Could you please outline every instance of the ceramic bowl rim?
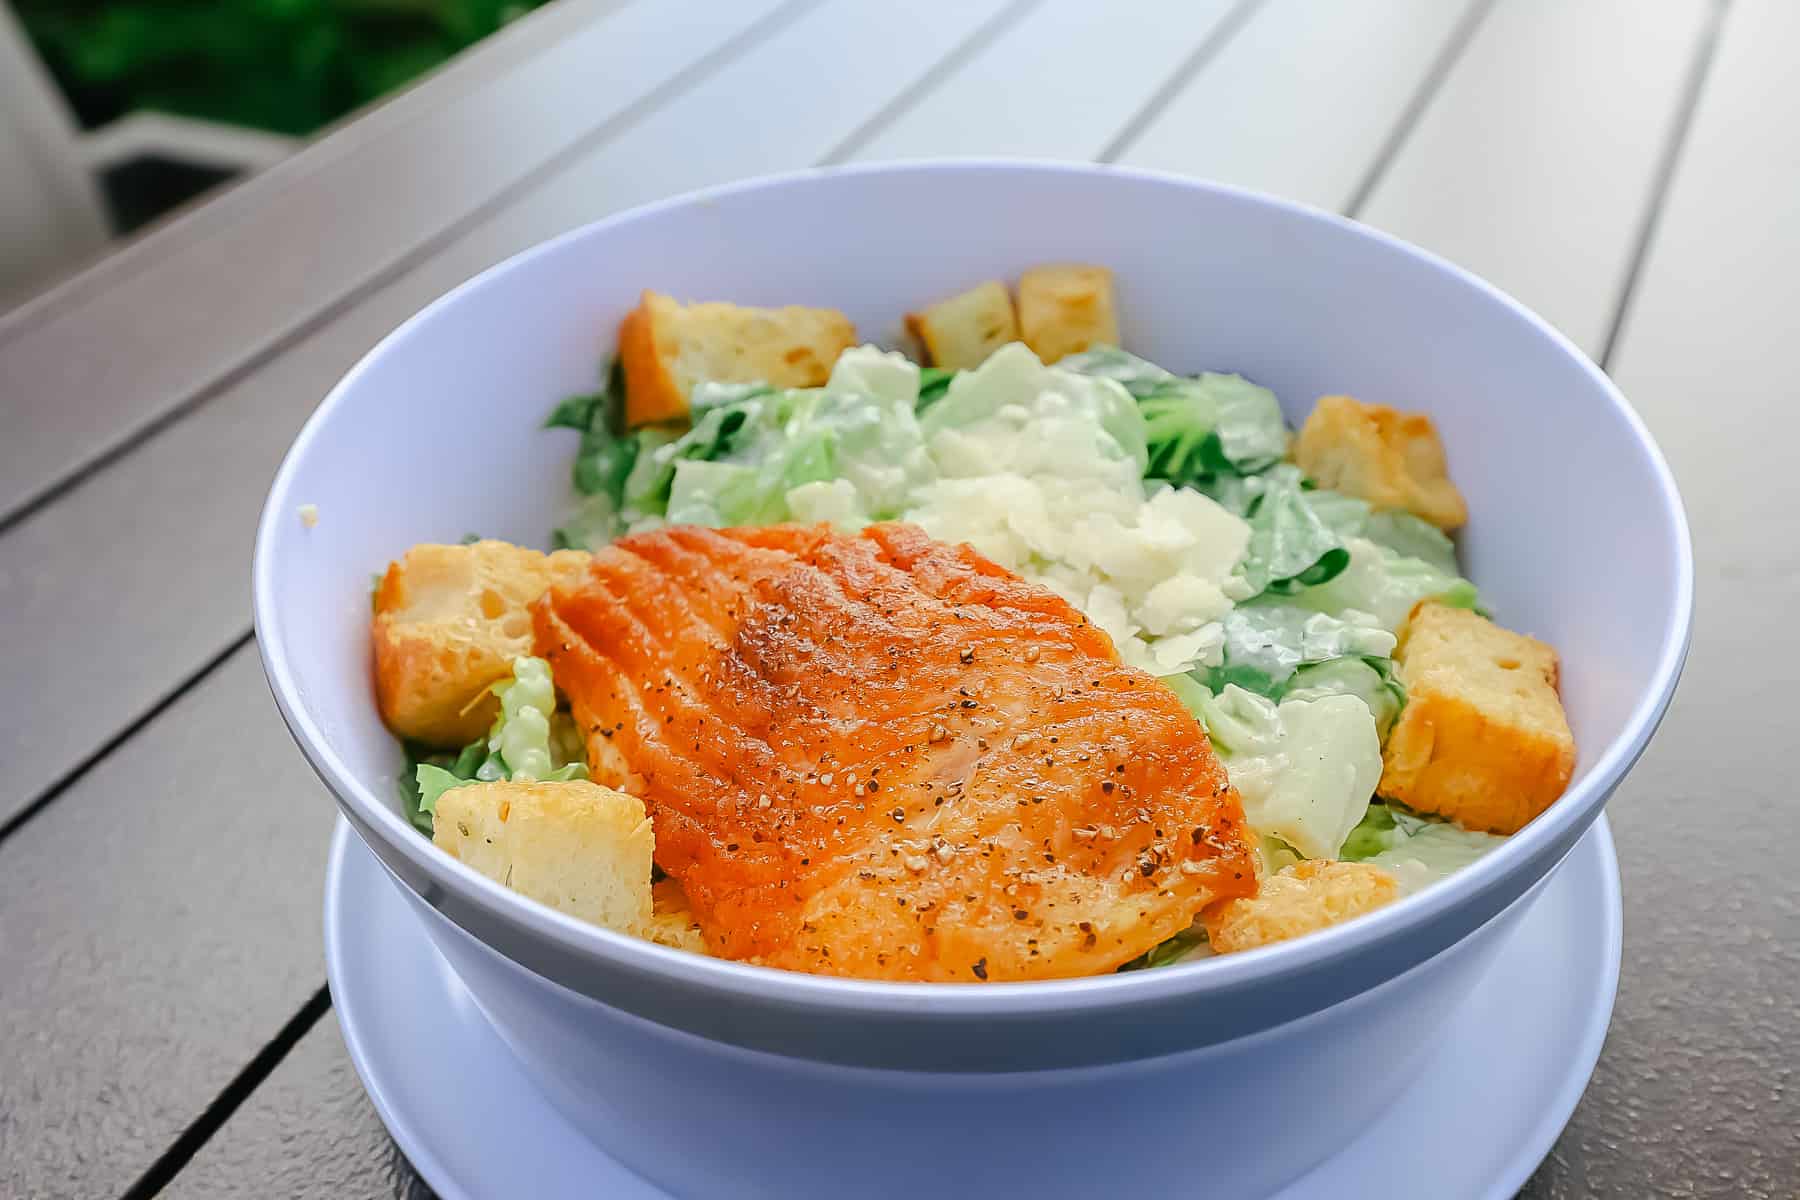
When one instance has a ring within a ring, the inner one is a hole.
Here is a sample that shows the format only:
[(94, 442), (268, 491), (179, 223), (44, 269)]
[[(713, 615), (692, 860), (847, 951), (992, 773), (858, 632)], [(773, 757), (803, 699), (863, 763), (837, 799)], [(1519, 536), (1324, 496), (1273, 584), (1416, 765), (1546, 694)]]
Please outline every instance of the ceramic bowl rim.
[[(1672, 696), (1691, 637), (1694, 580), (1691, 535), (1672, 472), (1643, 422), (1608, 377), (1562, 334), (1498, 288), (1434, 254), (1339, 215), (1243, 188), (1153, 170), (1031, 159), (948, 158), (802, 169), (686, 193), (585, 224), (509, 257), (442, 295), (381, 340), (335, 385), (307, 421), (283, 459), (259, 520), (253, 566), (253, 612), (259, 652), (278, 707), (303, 753), (361, 830), (371, 831), (432, 882), (513, 929), (573, 955), (673, 986), (706, 990), (727, 1004), (737, 995), (819, 1011), (978, 1019), (1103, 1010), (1245, 988), (1277, 987), (1292, 977), (1402, 937), (1501, 883), (1590, 820), (1644, 750)], [(1431, 888), (1341, 927), (1250, 952), (1154, 970), (1065, 980), (981, 984), (888, 982), (820, 976), (760, 967), (678, 951), (590, 925), (526, 899), (442, 853), (347, 767), (303, 704), (285, 644), (275, 548), (279, 523), (292, 519), (294, 478), (326, 424), (355, 393), (371, 366), (431, 325), (440, 313), (518, 269), (590, 238), (607, 236), (681, 207), (839, 178), (915, 175), (940, 172), (1113, 177), (1138, 185), (1180, 188), (1237, 203), (1273, 208), (1298, 221), (1322, 223), (1451, 278), (1487, 296), (1560, 350), (1593, 387), (1651, 470), (1659, 519), (1669, 530), (1673, 591), (1649, 683), (1618, 735), (1605, 746), (1587, 774), (1546, 812), (1491, 854)]]

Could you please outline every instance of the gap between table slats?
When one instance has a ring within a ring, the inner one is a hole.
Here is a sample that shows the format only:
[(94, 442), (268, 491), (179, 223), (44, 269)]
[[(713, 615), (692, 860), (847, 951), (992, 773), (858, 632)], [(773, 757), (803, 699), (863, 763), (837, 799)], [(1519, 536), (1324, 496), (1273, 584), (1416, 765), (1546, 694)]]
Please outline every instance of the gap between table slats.
[[(746, 0), (743, 4), (693, 6), (675, 13), (648, 0), (638, 0), (416, 123), (374, 142), (339, 152), (330, 140), (298, 158), (324, 160), (313, 178), (273, 192), (259, 187), (255, 209), (231, 205), (235, 217), (162, 259), (118, 280), (74, 311), (24, 332), (0, 349), (0, 405), (11, 435), (0, 444), (0, 532), (47, 505), (347, 308), (584, 151), (776, 31), (819, 0)], [(46, 396), (81, 396), (81, 404), (45, 404)], [(469, 139), (481, 140), (483, 155), (468, 154)], [(670, 23), (684, 25), (692, 40), (681, 40)]]
[[(293, 1009), (297, 972), (316, 978), (316, 906), (310, 893), (333, 811), (294, 755), (247, 642), (240, 640), (218, 668), (169, 693), (117, 747), (59, 788), (60, 802), (15, 825), (0, 847), (0, 932), (9, 969), (0, 980), (0, 1022), (9, 1070), (0, 1079), (10, 1126), (30, 1151), (0, 1163), (0, 1193), (118, 1192), (160, 1171), (223, 1119), (247, 1090), (243, 1066)], [(81, 490), (123, 488), (91, 509), (62, 504), (8, 534), (3, 583), (28, 601), (39, 583), (53, 593), (25, 615), (35, 637), (91, 625), (107, 646), (80, 635), (62, 643), (89, 647), (93, 675), (64, 699), (21, 698), (19, 714), (61, 703), (62, 721), (75, 726), (142, 650), (166, 646), (138, 623), (165, 621), (191, 638), (238, 627), (250, 521), (274, 460), (319, 391), (374, 339), (449, 283), (549, 231), (560, 210), (533, 209), (437, 270), (418, 272), (357, 310), (360, 323), (337, 322), (221, 399), (246, 410), (210, 405)], [(978, 29), (1003, 6), (944, 5), (923, 25), (919, 13), (816, 5), (726, 71), (726, 80), (616, 153), (641, 164), (647, 143), (685, 157), (696, 133), (719, 123), (727, 102), (761, 79), (809, 74), (818, 86), (865, 98), (841, 111), (822, 111), (809, 94), (789, 95), (795, 119), (738, 145), (740, 154), (808, 161), (845, 136), (859, 111), (875, 109)], [(910, 33), (916, 57), (870, 64), (823, 54), (860, 30), (872, 12), (884, 44)], [(36, 549), (77, 549), (73, 564), (103, 575), (93, 589), (28, 568), (14, 552), (28, 532)], [(214, 564), (191, 592), (171, 598), (196, 554)], [(84, 511), (102, 522), (84, 534), (50, 518)], [(285, 422), (268, 420), (271, 393), (293, 402)], [(195, 515), (202, 527), (173, 528), (171, 508)], [(88, 597), (92, 613), (67, 611), (68, 590)], [(102, 564), (98, 543), (119, 539), (118, 561)], [(120, 596), (145, 598), (126, 610)]]
[[(896, 120), (888, 128), (890, 129), (898, 127), (900, 123), (899, 118), (904, 116), (904, 114), (897, 114)], [(257, 701), (266, 703), (265, 699), (259, 695), (256, 698)], [(1004, 45), (1004, 38), (999, 42), (995, 43), (996, 46), (1000, 45)], [(952, 80), (956, 73), (951, 71)]]

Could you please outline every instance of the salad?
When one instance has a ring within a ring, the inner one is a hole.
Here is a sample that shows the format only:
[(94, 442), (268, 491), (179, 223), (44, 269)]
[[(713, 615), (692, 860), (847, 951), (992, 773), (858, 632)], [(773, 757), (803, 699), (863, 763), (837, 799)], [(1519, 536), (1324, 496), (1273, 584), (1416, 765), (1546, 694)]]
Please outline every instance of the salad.
[[(1260, 884), (1254, 894), (1215, 899), (1187, 925), (1121, 964), (1140, 968), (1282, 940), (1366, 912), (1474, 862), (1559, 796), (1573, 769), (1574, 746), (1557, 697), (1556, 658), (1547, 646), (1494, 624), (1459, 565), (1452, 533), (1467, 515), (1430, 420), (1346, 397), (1323, 398), (1296, 436), (1273, 392), (1227, 370), (1179, 374), (1118, 348), (1109, 274), (1083, 267), (1055, 269), (1053, 304), (1022, 289), (1016, 314), (1003, 285), (990, 283), (909, 319), (914, 353), (847, 343), (848, 321), (826, 310), (750, 310), (649, 298), (621, 332), (621, 354), (596, 391), (558, 403), (547, 424), (580, 435), (571, 476), (578, 500), (519, 596), (540, 594), (616, 543), (683, 526), (727, 529), (825, 525), (847, 537), (897, 521), (1049, 591), (1107, 636), (1119, 662), (1160, 682), (1193, 717), (1240, 799)], [(390, 726), (414, 739), (402, 785), (415, 821), (455, 853), (444, 805), (470, 803), (475, 783), (565, 784), (591, 775), (642, 784), (641, 770), (583, 731), (536, 636), (491, 637), (474, 700), (457, 699), (460, 719), (485, 725), (455, 752), (420, 743), (385, 668), (404, 656), (382, 650), (418, 621), (419, 602), (401, 595), (409, 576), (428, 573), (408, 559), (384, 579), (375, 625), (378, 685)], [(662, 891), (641, 904), (640, 934), (654, 921), (678, 946), (708, 948), (703, 919), (648, 860)], [(670, 362), (703, 367), (679, 382), (682, 417), (634, 423), (633, 406), (668, 413)], [(726, 342), (732, 354), (667, 353), (669, 340)], [(793, 342), (809, 355), (799, 376), (768, 364), (793, 360)], [(508, 594), (475, 620), (491, 622), (516, 606)], [(474, 558), (501, 543), (434, 550)], [(561, 880), (585, 869), (574, 860), (550, 872)], [(747, 327), (787, 353), (773, 360)], [(439, 744), (471, 734), (433, 729)]]

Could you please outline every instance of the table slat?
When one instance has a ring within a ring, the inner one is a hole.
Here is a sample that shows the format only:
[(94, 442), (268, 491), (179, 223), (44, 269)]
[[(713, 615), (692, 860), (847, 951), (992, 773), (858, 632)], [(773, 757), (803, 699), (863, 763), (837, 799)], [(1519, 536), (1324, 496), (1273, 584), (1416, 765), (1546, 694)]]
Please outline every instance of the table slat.
[(1599, 354), (1671, 125), (1711, 8), (1711, 0), (1669, 0), (1649, 7), (1629, 0), (1511, 0), (1490, 14), (1371, 197), (1361, 219), (1441, 253), (1505, 289), (1549, 319), (1591, 354)]
[[(8, 1144), (25, 1148), (0, 1165), (0, 1195), (116, 1194), (138, 1177), (311, 995), (323, 974), (318, 945), (318, 882), (333, 809), (281, 730), (252, 648), (243, 648), (0, 844), (0, 1054), (0, 1107)], [(0, 537), (0, 656), (33, 687), (8, 689), (0, 724), (0, 757), (26, 785), (7, 797), (15, 803), (220, 645), (228, 645), (247, 619), (245, 566), (255, 512), (279, 454), (328, 384), (384, 332), (462, 277), (570, 222), (633, 200), (601, 189), (524, 210), (368, 298), (70, 496)], [(1002, 9), (946, 3), (925, 11), (823, 6), (747, 60), (752, 73), (686, 107), (659, 140), (627, 145), (623, 162), (656, 171), (659, 189), (682, 186), (678, 172), (640, 157), (654, 147), (691, 165), (697, 183), (711, 170), (739, 174), (814, 159)], [(694, 134), (710, 124), (727, 137), (758, 119), (737, 109), (745, 88), (805, 75), (816, 88), (860, 105), (818, 117), (815, 90), (783, 102), (795, 110), (725, 165), (692, 152)], [(872, 28), (857, 12), (871, 14), (882, 45), (908, 35), (915, 54), (872, 61), (844, 52)], [(621, 161), (586, 161), (584, 171), (619, 172)]]
[[(684, 96), (590, 153), (397, 280), (377, 290), (157, 437), (0, 537), (0, 661), (37, 686), (0, 693), (0, 759), (12, 765), (0, 794), (0, 822), (23, 809), (111, 734), (143, 713), (248, 627), (247, 568), (256, 515), (280, 457), (319, 398), (380, 337), (449, 288), (508, 255), (576, 224), (647, 199), (726, 178), (809, 163), (822, 156), (862, 120), (1002, 9), (998, 0), (966, 5), (941, 0), (930, 6), (829, 5), (814, 10)], [(855, 49), (905, 37), (912, 53), (869, 58)], [(744, 106), (743, 95), (768, 95), (766, 106)], [(786, 83), (804, 74), (807, 89)], [(146, 598), (126, 606), (120, 596)], [(816, 102), (828, 90), (834, 104)]]
[(252, 217), (277, 194), (369, 142), (401, 132), (413, 123), (445, 109), (457, 98), (486, 85), (618, 7), (627, 0), (561, 0), (533, 11), (416, 79), (316, 132), (307, 146), (270, 167), (214, 189), (105, 248), (98, 260), (0, 315), (0, 346), (45, 322), (67, 314), (185, 248), (216, 233), (217, 226)]
[(1088, 0), (1053, 0), (964, 65), (923, 100), (857, 148), (852, 156), (859, 160), (996, 154), (1047, 157), (1094, 158), (1132, 115), (1232, 11), (1237, 0), (1135, 0), (1113, 5), (1097, 5)]
[(1334, 210), (1345, 205), (1433, 64), (1470, 9), (1470, 4), (1430, 0), (1370, 0), (1355, 4), (1319, 4), (1306, 0), (1275, 0), (1259, 11), (1193, 82), (1118, 155), (1121, 163), (1175, 171), (1259, 189)]
[(353, 126), (305, 151), (276, 187), (257, 187), (255, 203), (185, 235), (186, 244), (65, 311), (0, 343), (0, 513), (3, 518), (98, 456), (132, 442), (146, 427), (266, 352), (360, 286), (392, 270), (462, 220), (670, 81), (774, 9), (777, 1), (671, 6), (640, 0), (582, 24), (498, 78), (378, 136)]
[[(870, 118), (944, 58), (991, 23), (1030, 15), (1030, 4), (935, 0), (916, 5), (828, 4), (703, 81), (684, 96), (608, 142), (577, 158), (522, 200), (471, 230), (426, 267), (471, 273), (502, 254), (611, 212), (690, 190), (780, 170), (805, 167), (826, 158)], [(808, 87), (793, 87), (796, 74), (806, 77)], [(882, 49), (904, 45), (903, 55)]]
[(261, 1194), (295, 1200), (430, 1200), (432, 1193), (388, 1135), (351, 1064), (335, 1015), (329, 1011), (299, 1043), (218, 1134), (209, 1140), (160, 1195), (168, 1200), (238, 1200), (253, 1179)]
[[(1800, 86), (1783, 53), (1800, 31), (1783, 0), (1740, 1), (1621, 347), (1617, 372), (1664, 440), (1693, 505), (1703, 578), (1722, 581), (1703, 601), (1694, 665), (1665, 733), (1612, 809), (1626, 867), (1629, 951), (1619, 1013), (1597, 1083), (1528, 1196), (1687, 1192), (1776, 1196), (1800, 1173), (1791, 1118), (1792, 985), (1800, 970), (1790, 935), (1800, 916), (1778, 857), (1746, 854), (1745, 830), (1782, 845), (1800, 826), (1768, 758), (1800, 668), (1780, 620), (1800, 597), (1792, 553), (1761, 530), (1800, 500), (1777, 447), (1792, 443), (1797, 421), (1767, 378), (1783, 344), (1800, 272), (1785, 220), (1800, 183), (1800, 157), (1785, 127)], [(282, 736), (250, 652), (241, 652), (0, 848), (0, 957), (55, 982), (0, 980), (0, 1130), (33, 1156), (0, 1155), (0, 1195), (105, 1191), (135, 1171), (95, 1172), (102, 1154), (145, 1165), (317, 986), (317, 882), (331, 808)], [(614, 179), (668, 137), (699, 137), (712, 107), (722, 141), (741, 136), (732, 97), (798, 67), (847, 27), (812, 13), (735, 66), (738, 82), (662, 111), (659, 135), (608, 143), (320, 328), (158, 439), (0, 539), (0, 658), (43, 689), (28, 698), (44, 713), (84, 711), (92, 728), (68, 737), (17, 699), (0, 704), (0, 758), (32, 775), (40, 747), (67, 763), (241, 630), (250, 517), (276, 459), (316, 397), (369, 343), (432, 296), (510, 250), (637, 198), (822, 155), (907, 84), (860, 93), (862, 109), (799, 123), (791, 142), (751, 130), (755, 150), (684, 168), (653, 162), (645, 185)], [(1260, 177), (1236, 180), (1342, 205), (1466, 10), (1396, 3), (1357, 6), (1358, 24), (1394, 39), (1378, 54), (1349, 57), (1309, 43), (1341, 18), (1336, 7), (1274, 3), (1237, 35), (1136, 144), (1224, 146), (1216, 161)], [(348, 1164), (332, 1194), (384, 1195), (408, 1186), (356, 1085), (328, 1016), (176, 1180), (176, 1194), (240, 1194), (246, 1174), (303, 1188), (339, 1158)], [(1413, 215), (1420, 239), (1456, 254), (1505, 251), (1547, 264), (1562, 209), (1482, 243), (1476, 225)], [(1630, 232), (1618, 247), (1533, 276), (1548, 310), (1567, 289), (1599, 295), (1619, 286)], [(1430, 109), (1396, 161), (1423, 182), (1378, 188), (1375, 201), (1406, 212), (1408, 191), (1442, 172)], [(1514, 95), (1541, 85), (1514, 56), (1491, 51), (1485, 26), (1466, 56)], [(185, 816), (127, 849), (115, 792), (133, 816)], [(166, 611), (118, 612), (145, 585), (164, 588)], [(970, 58), (977, 64), (1033, 30), (1031, 16)], [(230, 738), (233, 767), (210, 769), (201, 751)], [(1695, 398), (1723, 393), (1740, 403), (1729, 421)], [(246, 793), (280, 817), (246, 829)], [(199, 978), (229, 980), (222, 1018)], [(899, 131), (936, 102), (927, 94), (886, 128)], [(1576, 139), (1550, 135), (1546, 156), (1576, 154)], [(1182, 126), (1170, 114), (1211, 89), (1213, 102), (1192, 110)], [(1704, 1132), (1645, 1145), (1646, 1129)], [(1261, 132), (1288, 156), (1232, 139)], [(1346, 136), (1365, 152), (1360, 164), (1338, 159)], [(1037, 135), (996, 120), (995, 139)], [(266, 844), (271, 862), (231, 860)], [(1260, 27), (1263, 61), (1245, 61)], [(1489, 21), (1521, 20), (1504, 6)]]
[(1623, 861), (1627, 947), (1619, 999), (1599, 1070), (1560, 1145), (1535, 1182), (1532, 1196), (1791, 1197), (1800, 1174), (1800, 1120), (1796, 1120), (1800, 903), (1788, 848), (1800, 842), (1790, 760), (1800, 651), (1791, 631), (1800, 603), (1800, 556), (1791, 533), (1800, 495), (1792, 448), (1800, 442), (1800, 415), (1785, 381), (1800, 304), (1800, 244), (1792, 230), (1800, 179), (1800, 143), (1792, 130), (1800, 95), (1792, 48), (1800, 42), (1800, 8), (1784, 0), (1735, 0), (1613, 364), (1615, 377), (1660, 440), (1683, 490), (1693, 530), (1699, 585), (1697, 620), (1687, 672), (1662, 731), (1608, 810)]
[(246, 648), (79, 783), (53, 807), (0, 845), (0, 1140), (0, 1196), (117, 1196), (131, 1185), (320, 986), (324, 971), (320, 945), (320, 876), (336, 809), (301, 763), (268, 696), (254, 648)]

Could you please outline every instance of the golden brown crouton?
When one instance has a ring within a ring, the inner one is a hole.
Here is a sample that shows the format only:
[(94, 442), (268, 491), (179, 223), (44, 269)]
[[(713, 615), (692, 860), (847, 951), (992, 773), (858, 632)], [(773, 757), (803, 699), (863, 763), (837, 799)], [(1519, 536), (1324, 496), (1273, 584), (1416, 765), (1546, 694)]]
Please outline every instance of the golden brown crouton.
[(794, 306), (774, 309), (744, 307), (726, 303), (681, 304), (666, 295), (645, 291), (640, 305), (621, 322), (618, 351), (625, 379), (625, 414), (628, 427), (682, 419), (688, 414), (691, 389), (700, 381), (763, 382), (782, 388), (824, 385), (839, 354), (855, 343), (855, 328), (843, 312)]
[(513, 658), (532, 653), (533, 635), (527, 605), (557, 580), (578, 580), (586, 571), (590, 556), (575, 550), (548, 555), (495, 540), (469, 545), (418, 545), (389, 567), (377, 590), (372, 628), (377, 696), (384, 721), (397, 734), (437, 747), (459, 747), (488, 731), (499, 701), (484, 689), (509, 674)]
[(1558, 664), (1554, 649), (1534, 639), (1502, 628), (1476, 613), (1426, 601), (1415, 609), (1396, 652), (1399, 675), (1409, 698), (1384, 750), (1384, 773), (1377, 791), (1416, 810), (1438, 814), (1472, 830), (1513, 834), (1561, 795), (1573, 773), (1576, 749), (1557, 690)]
[(1322, 486), (1361, 498), (1376, 508), (1406, 510), (1448, 531), (1460, 526), (1468, 519), (1465, 501), (1448, 476), (1444, 448), (1430, 419), (1424, 415), (1403, 413), (1388, 406), (1364, 403), (1349, 396), (1322, 396), (1297, 436), (1293, 457), (1302, 470)]
[(1019, 339), (1019, 329), (1011, 299), (1004, 285), (997, 281), (989, 281), (906, 317), (906, 327), (921, 343), (928, 365), (956, 369), (971, 369), (980, 365), (997, 348)]
[(1289, 866), (1262, 881), (1257, 895), (1216, 904), (1202, 914), (1210, 948), (1220, 954), (1251, 949), (1307, 934), (1342, 922), (1390, 903), (1401, 895), (1399, 884), (1390, 873), (1364, 863), (1306, 860)]
[(642, 800), (583, 780), (560, 782), (505, 781), (465, 785), (444, 791), (436, 803), (434, 843), (483, 874), (542, 904), (597, 925), (638, 936), (649, 936), (655, 919), (651, 875), (654, 835)]
[(1100, 345), (1118, 346), (1119, 332), (1111, 271), (1099, 266), (1077, 264), (1044, 265), (1025, 272), (1019, 283), (1018, 317), (1024, 341), (1044, 363), (1053, 363), (1064, 357)]

